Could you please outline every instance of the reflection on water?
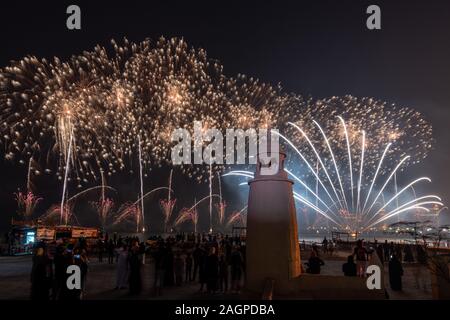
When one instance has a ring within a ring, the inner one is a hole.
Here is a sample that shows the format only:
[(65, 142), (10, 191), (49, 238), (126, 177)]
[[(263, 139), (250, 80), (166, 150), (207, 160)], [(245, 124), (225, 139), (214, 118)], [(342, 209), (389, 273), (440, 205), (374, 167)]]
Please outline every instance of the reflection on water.
[[(375, 233), (369, 232), (371, 233), (364, 233), (358, 236), (358, 239), (362, 239), (366, 241), (374, 242), (376, 240), (380, 243), (385, 242), (386, 239), (388, 242), (403, 243), (415, 243), (413, 236), (406, 234), (396, 234)], [(299, 230), (299, 242), (305, 241), (307, 243), (321, 243), (325, 237), (329, 240), (333, 238), (331, 232), (319, 232), (303, 231)], [(449, 247), (449, 243), (446, 241), (442, 241), (440, 246)], [(340, 239), (346, 242), (347, 238), (346, 235), (341, 234)], [(349, 241), (355, 240), (350, 237), (349, 236)], [(418, 241), (423, 241), (419, 237)]]

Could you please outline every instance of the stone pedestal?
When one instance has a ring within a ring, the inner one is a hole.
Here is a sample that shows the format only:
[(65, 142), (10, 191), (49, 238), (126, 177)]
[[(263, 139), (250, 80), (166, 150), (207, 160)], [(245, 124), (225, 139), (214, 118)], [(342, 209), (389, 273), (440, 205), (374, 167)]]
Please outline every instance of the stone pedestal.
[(274, 280), (274, 293), (284, 291), (280, 286), (292, 279), (299, 276), (301, 272), (300, 255), (295, 205), (292, 188), (293, 182), (288, 179), (284, 167), (285, 154), (280, 152), (278, 172), (274, 175), (261, 175), (261, 164), (258, 160), (257, 168), (254, 179), (249, 182), (250, 187), (248, 203), (246, 251), (246, 289), (256, 294), (262, 294), (267, 279)]

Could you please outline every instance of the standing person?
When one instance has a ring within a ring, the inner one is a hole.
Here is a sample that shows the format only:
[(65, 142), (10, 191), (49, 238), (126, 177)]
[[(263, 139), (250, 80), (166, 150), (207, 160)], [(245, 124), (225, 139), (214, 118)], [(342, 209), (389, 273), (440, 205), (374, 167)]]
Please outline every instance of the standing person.
[(175, 278), (175, 282), (177, 286), (181, 286), (183, 278), (184, 269), (185, 267), (183, 258), (181, 256), (180, 252), (177, 252), (175, 256), (174, 264)]
[(357, 274), (357, 267), (354, 261), (353, 255), (349, 255), (347, 259), (347, 262), (343, 264), (342, 269), (344, 276), (356, 276)]
[(86, 282), (88, 270), (88, 261), (87, 254), (85, 249), (84, 249), (79, 248), (74, 251), (74, 263), (80, 267), (81, 277), (81, 287), (80, 298), (81, 300), (86, 293)]
[(324, 264), (323, 260), (318, 257), (316, 252), (313, 249), (311, 252), (311, 255), (307, 263), (308, 269), (307, 267), (307, 272), (313, 274), (320, 274), (321, 268)]
[(225, 258), (227, 263), (229, 264), (230, 262), (232, 250), (232, 246), (231, 242), (232, 240), (230, 237), (229, 239), (227, 234), (226, 238), (225, 247)]
[[(145, 264), (146, 250), (145, 243), (143, 242), (142, 241), (139, 245), (139, 251), (141, 255), (142, 263)], [(118, 256), (116, 255), (117, 259), (116, 257), (116, 263), (118, 260)]]
[(199, 245), (198, 243), (197, 243), (193, 252), (194, 271), (193, 272), (193, 278), (194, 282), (196, 279), (198, 268), (199, 270), (200, 259), (202, 255), (202, 250)]
[(98, 260), (99, 263), (100, 261), (100, 264), (103, 260), (103, 256), (104, 246), (103, 240), (99, 238), (97, 241)]
[(227, 260), (226, 260), (224, 255), (223, 254), (220, 256), (219, 263), (219, 287), (220, 291), (224, 293), (228, 291), (228, 265)]
[(390, 259), (390, 248), (387, 240), (386, 239), (383, 245), (384, 259), (384, 261), (388, 262)]
[(403, 270), (401, 262), (398, 259), (396, 255), (393, 255), (390, 261), (389, 262), (389, 278), (391, 289), (395, 291), (401, 291), (402, 289), (402, 282)]
[(319, 251), (318, 247), (316, 243), (313, 243), (312, 246), (312, 250), (315, 251), (316, 255), (319, 256)]
[(395, 248), (394, 255), (396, 255), (397, 259), (400, 263), (403, 261), (403, 256), (402, 245), (400, 244), (396, 244)]
[(420, 289), (422, 287), (423, 290), (426, 291), (427, 287), (425, 279), (426, 279), (425, 275), (427, 271), (428, 259), (427, 254), (424, 248), (420, 245), (415, 245), (416, 253), (417, 260), (418, 264), (412, 268), (416, 284), (417, 289)]
[(185, 259), (185, 280), (186, 282), (194, 280), (192, 278), (192, 268), (193, 260), (191, 255), (192, 254), (188, 252)]
[(200, 292), (204, 292), (203, 291), (205, 284), (207, 284), (207, 279), (206, 260), (206, 254), (204, 250), (201, 250), (200, 253), (198, 265), (199, 272)]
[(358, 240), (357, 242), (357, 246), (355, 247), (353, 255), (356, 256), (357, 266), (357, 272), (358, 276), (363, 277), (365, 276), (366, 268), (366, 263), (368, 259), (368, 254), (367, 249), (363, 246), (363, 242), (362, 240)]
[(133, 294), (138, 294), (140, 293), (142, 288), (141, 275), (141, 269), (142, 263), (140, 257), (139, 251), (139, 247), (137, 246), (132, 246), (131, 251), (129, 254), (128, 259), (130, 275), (129, 278), (129, 286), (130, 294), (135, 295)]
[(219, 260), (216, 253), (216, 247), (212, 246), (210, 249), (210, 253), (207, 257), (206, 259), (206, 263), (207, 285), (207, 291), (209, 294), (213, 294), (216, 292), (217, 288), (218, 277), (219, 271)]
[(61, 291), (59, 295), (59, 300), (79, 300), (81, 296), (81, 289), (69, 289), (66, 284), (70, 275), (66, 273), (68, 267), (75, 264), (73, 246), (72, 244), (69, 244), (66, 249), (63, 256), (63, 266), (62, 264), (63, 275)]
[(404, 247), (404, 261), (406, 262), (410, 262), (410, 263), (414, 262), (414, 259), (412, 250), (411, 245), (407, 244)]
[(158, 246), (156, 252), (154, 253), (155, 269), (154, 282), (155, 294), (158, 296), (162, 294), (162, 288), (164, 283), (165, 275), (165, 256), (166, 252), (165, 247), (164, 240), (160, 240), (159, 242), (158, 240)]
[(64, 247), (63, 247), (62, 243), (61, 243), (57, 245), (53, 262), (54, 264), (54, 274), (55, 276), (52, 297), (53, 300), (59, 299), (60, 294), (62, 289), (65, 285), (64, 281), (66, 272), (65, 267)]
[(122, 247), (117, 250), (118, 261), (117, 265), (116, 280), (116, 289), (123, 289), (127, 287), (128, 277), (128, 252), (127, 247), (126, 245), (122, 245)]
[(332, 240), (328, 242), (328, 252), (330, 256), (334, 256), (333, 255), (335, 248), (335, 244)]
[(164, 286), (173, 286), (175, 281), (174, 280), (174, 257), (171, 245), (169, 243), (166, 250), (166, 252), (164, 262), (165, 277), (164, 280)]
[(391, 261), (390, 260), (393, 255), (395, 255), (395, 247), (394, 242), (391, 241), (389, 245), (389, 256), (387, 260), (387, 261)]
[(376, 248), (376, 252), (379, 258), (381, 263), (384, 264), (384, 252), (383, 247), (380, 243)]
[(322, 248), (325, 255), (328, 251), (328, 241), (326, 237), (324, 237), (324, 240), (322, 242)]
[(231, 255), (231, 275), (232, 285), (231, 289), (236, 292), (238, 292), (240, 288), (240, 284), (242, 273), (243, 258), (241, 253), (236, 246), (234, 246)]
[(33, 262), (31, 274), (31, 300), (48, 300), (51, 281), (50, 275), (51, 273), (51, 265), (50, 261), (45, 253), (44, 247), (38, 247), (33, 258)]
[(114, 262), (115, 247), (114, 243), (112, 239), (110, 239), (107, 246), (108, 256), (108, 264), (113, 264)]

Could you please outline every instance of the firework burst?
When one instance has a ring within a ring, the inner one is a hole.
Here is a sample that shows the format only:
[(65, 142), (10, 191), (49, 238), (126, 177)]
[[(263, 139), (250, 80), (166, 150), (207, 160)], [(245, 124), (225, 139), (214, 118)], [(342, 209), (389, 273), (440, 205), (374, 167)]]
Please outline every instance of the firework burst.
[[(6, 158), (24, 163), (30, 156), (41, 164), (47, 173), (55, 172), (62, 181), (70, 161), (71, 167), (69, 181), (75, 178), (78, 186), (91, 180), (97, 180), (102, 170), (108, 175), (127, 169), (131, 172), (136, 165), (137, 152), (141, 148), (142, 158), (139, 162), (147, 172), (170, 162), (171, 132), (179, 127), (193, 132), (193, 121), (202, 121), (204, 129), (249, 128), (274, 127), (288, 118), (292, 120), (295, 108), (289, 108), (289, 100), (279, 88), (242, 75), (230, 79), (223, 75), (220, 63), (207, 57), (205, 50), (190, 48), (183, 39), (161, 39), (155, 42), (148, 40), (136, 44), (125, 40), (120, 44), (112, 40), (112, 50), (99, 46), (75, 56), (64, 62), (57, 58), (50, 61), (32, 56), (26, 57), (0, 70), (0, 114), (2, 138)], [(184, 165), (180, 171), (202, 182), (207, 182), (208, 167)], [(223, 166), (213, 166), (213, 170), (221, 170)]]
[(101, 227), (104, 229), (109, 225), (110, 221), (111, 217), (112, 219), (114, 205), (115, 205), (113, 200), (109, 198), (102, 198), (95, 202), (91, 202), (91, 205), (95, 210), (97, 214)]
[(180, 212), (176, 220), (175, 221), (175, 225), (178, 226), (185, 222), (191, 221), (193, 225), (195, 234), (197, 232), (198, 216), (198, 212), (195, 206), (194, 207), (187, 209), (189, 208), (183, 208)]
[[(399, 196), (407, 194), (417, 183), (432, 182), (428, 177), (419, 177), (398, 190), (395, 183), (393, 195), (384, 200), (385, 195), (389, 187), (394, 185), (394, 176), (400, 172), (410, 158), (409, 154), (395, 161), (386, 158), (394, 143), (387, 143), (374, 168), (371, 161), (366, 162), (370, 146), (366, 141), (367, 133), (363, 130), (359, 132), (359, 147), (356, 152), (348, 137), (346, 122), (342, 116), (338, 116), (338, 121), (345, 133), (343, 138), (346, 144), (345, 153), (348, 157), (346, 162), (342, 162), (340, 157), (337, 157), (334, 148), (335, 143), (329, 137), (317, 121), (313, 121), (314, 125), (322, 138), (321, 142), (313, 142), (306, 130), (294, 123), (290, 122), (290, 126), (301, 135), (306, 142), (307, 146), (300, 147), (281, 133), (277, 133), (300, 160), (296, 167), (309, 172), (305, 176), (313, 176), (313, 180), (297, 176), (289, 167), (285, 169), (288, 175), (294, 179), (296, 183), (294, 198), (304, 206), (316, 212), (331, 222), (337, 227), (355, 232), (364, 231), (404, 212), (419, 210), (429, 212), (432, 205), (443, 206), (440, 197), (433, 195), (416, 196), (415, 192), (412, 200), (406, 201)], [(247, 171), (231, 171), (223, 176), (234, 175), (252, 178), (254, 173)]]
[(75, 225), (79, 224), (76, 216), (74, 213), (74, 207), (73, 203), (66, 202), (63, 207), (63, 211), (61, 213), (61, 206), (56, 204), (51, 206), (44, 214), (40, 216), (40, 220), (47, 224), (54, 225), (61, 224), (61, 217), (62, 217), (64, 225)]
[[(296, 121), (289, 120), (302, 130), (300, 131), (294, 126), (288, 126), (285, 133), (312, 164), (317, 162), (316, 154), (312, 149), (312, 144), (319, 154), (327, 154), (331, 158), (329, 145), (333, 146), (333, 155), (336, 161), (343, 166), (350, 166), (349, 158), (350, 151), (355, 171), (363, 160), (366, 170), (375, 170), (387, 144), (391, 145), (384, 157), (384, 162), (392, 166), (398, 160), (410, 154), (410, 157), (401, 169), (402, 170), (410, 164), (416, 164), (425, 158), (433, 145), (432, 130), (431, 125), (424, 120), (418, 112), (406, 107), (401, 107), (371, 98), (358, 98), (348, 95), (343, 97), (334, 97), (305, 103), (303, 99), (292, 98), (292, 104), (297, 105), (303, 110)], [(361, 132), (365, 133), (365, 146), (364, 159), (362, 159)], [(325, 164), (329, 170), (335, 170), (333, 161), (327, 161)], [(381, 173), (385, 173), (386, 166), (381, 169)], [(326, 133), (327, 139), (323, 139)]]
[(134, 203), (126, 203), (122, 205), (121, 205), (118, 210), (116, 214), (114, 216), (114, 220), (112, 224), (113, 225), (117, 225), (125, 223), (126, 224), (134, 224), (136, 228), (136, 232), (139, 233), (141, 225), (141, 221), (142, 215), (139, 204)]
[(244, 207), (244, 208), (239, 211), (236, 211), (231, 214), (230, 215), (227, 220), (226, 225), (228, 227), (240, 223), (244, 228), (246, 224), (246, 222), (244, 212), (247, 208), (247, 206)]
[(18, 206), (18, 214), (26, 219), (27, 218), (31, 218), (34, 212), (37, 205), (42, 199), (42, 198), (36, 196), (31, 192), (25, 193), (19, 192), (15, 194), (15, 198), (17, 202)]

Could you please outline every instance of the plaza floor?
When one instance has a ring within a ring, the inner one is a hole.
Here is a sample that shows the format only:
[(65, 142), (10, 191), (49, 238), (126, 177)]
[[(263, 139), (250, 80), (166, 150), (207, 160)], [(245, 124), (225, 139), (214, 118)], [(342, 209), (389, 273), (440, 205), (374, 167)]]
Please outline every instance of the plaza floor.
[[(143, 284), (142, 294), (135, 296), (130, 296), (127, 290), (114, 290), (116, 265), (107, 263), (105, 259), (102, 263), (98, 262), (96, 257), (92, 257), (90, 263), (86, 286), (86, 294), (84, 299), (104, 300), (117, 299), (137, 299), (141, 300), (150, 299), (190, 299), (194, 300), (203, 299), (240, 299), (240, 294), (216, 294), (212, 296), (199, 292), (200, 285), (196, 282), (186, 283), (179, 287), (175, 286), (164, 288), (162, 295), (156, 296), (153, 288), (154, 278), (154, 266), (151, 259), (147, 258), (142, 270)], [(17, 257), (0, 257), (0, 299), (28, 299), (30, 290), (31, 256), (19, 256)], [(385, 278), (386, 286), (390, 299), (431, 299), (431, 278), (428, 270), (415, 264), (404, 264), (403, 291), (395, 292), (390, 289), (388, 281), (388, 271), (385, 267)], [(348, 253), (339, 251), (332, 256), (322, 255), (325, 262), (321, 272), (325, 275), (342, 275), (341, 269)], [(417, 288), (417, 278), (420, 282), (420, 288)]]

